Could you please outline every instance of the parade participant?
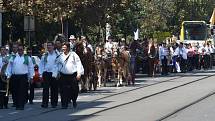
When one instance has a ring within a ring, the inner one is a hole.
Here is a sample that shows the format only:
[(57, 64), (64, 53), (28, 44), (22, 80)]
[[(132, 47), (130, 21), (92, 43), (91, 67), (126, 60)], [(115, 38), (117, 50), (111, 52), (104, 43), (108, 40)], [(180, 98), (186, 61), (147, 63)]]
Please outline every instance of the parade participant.
[(58, 40), (56, 40), (55, 43), (55, 50), (58, 55), (60, 55), (60, 54), (62, 51), (61, 47), (62, 45), (60, 41)]
[(187, 68), (186, 69), (187, 65), (187, 62), (186, 64), (187, 58), (187, 51), (182, 42), (179, 44), (179, 47), (177, 47), (174, 53), (175, 54), (173, 55), (177, 57), (176, 61), (180, 63), (179, 64), (180, 71), (178, 71), (178, 72), (182, 71), (180, 72), (186, 72)]
[(9, 87), (7, 87), (7, 83), (10, 83), (8, 82), (4, 82), (6, 81), (5, 74), (5, 70), (8, 63), (8, 59), (9, 59), (7, 55), (7, 52), (5, 47), (1, 47), (0, 63), (0, 72), (1, 76), (0, 81), (0, 109), (6, 108), (7, 110), (8, 106), (7, 107), (8, 103), (8, 95), (7, 93), (9, 92), (7, 92)]
[(206, 69), (208, 68), (208, 66), (209, 63), (208, 63), (210, 52), (210, 51), (206, 43), (204, 43), (202, 47), (200, 47), (198, 51), (200, 54), (200, 70), (202, 66), (205, 70)]
[[(16, 86), (14, 85), (13, 81), (14, 83), (13, 78), (12, 76), (9, 81), (10, 83), (9, 84), (10, 88), (9, 89), (12, 95), (13, 104), (12, 107), (16, 107), (15, 103), (16, 104), (15, 100), (16, 101), (14, 96), (14, 92), (16, 91), (14, 87)], [(18, 43), (13, 43), (12, 46), (12, 51), (10, 55), (9, 53), (9, 60), (17, 55), (18, 49)]]
[(104, 46), (105, 51), (108, 55), (112, 55), (113, 44), (112, 40), (114, 39), (110, 36), (109, 36), (107, 41)]
[(32, 80), (33, 76), (33, 64), (30, 57), (26, 55), (24, 55), (24, 46), (20, 44), (18, 47), (18, 52), (17, 54), (12, 56), (9, 60), (9, 62), (7, 68), (6, 74), (8, 79), (13, 78), (12, 81), (13, 85), (15, 102), (16, 110), (24, 110), (24, 106), (26, 102), (27, 93), (28, 89), (28, 80)]
[(87, 51), (87, 47), (90, 48), (90, 49), (93, 54), (94, 51), (92, 45), (88, 42), (86, 37), (85, 36), (81, 36), (81, 40), (83, 41), (84, 50), (85, 54)]
[(70, 47), (71, 50), (75, 51), (75, 49), (76, 39), (74, 35), (70, 35), (69, 39)]
[(140, 42), (139, 44), (138, 40), (133, 40), (130, 44), (129, 48), (131, 57), (130, 58), (130, 71), (132, 78), (132, 80), (130, 80), (134, 83), (133, 84), (135, 83), (135, 79), (136, 67), (136, 59), (139, 51), (141, 47)]
[(58, 83), (56, 79), (57, 75), (57, 68), (56, 59), (58, 56), (58, 55), (54, 49), (54, 43), (52, 42), (47, 42), (47, 51), (42, 57), (39, 66), (39, 73), (41, 78), (42, 76), (43, 80), (43, 85), (42, 83), (43, 89), (43, 94), (42, 103), (41, 107), (43, 108), (47, 108), (48, 107), (49, 97), (49, 89), (51, 89), (51, 102), (52, 108), (55, 108), (57, 106), (58, 100)]
[[(29, 85), (30, 93), (28, 95), (28, 99), (30, 104), (33, 104), (34, 94), (34, 88), (36, 87), (36, 83), (33, 79), (30, 83), (29, 81)], [(31, 58), (33, 64), (34, 70), (34, 80), (36, 76), (37, 76), (39, 75), (35, 75), (35, 71), (39, 70), (38, 69), (38, 65), (39, 63), (40, 62), (36, 61), (36, 58), (32, 56), (32, 49), (31, 48), (27, 48), (27, 52), (28, 56)]]
[(159, 55), (159, 59), (161, 63), (162, 70), (161, 74), (164, 75), (168, 75), (168, 71), (167, 58), (168, 54), (169, 56), (169, 51), (166, 45), (166, 43), (163, 43), (161, 47), (160, 46)]
[(73, 102), (73, 107), (76, 108), (77, 106), (77, 102), (76, 102), (78, 95), (79, 91), (79, 87), (78, 83), (81, 78), (81, 74), (82, 76), (84, 74), (84, 70), (83, 66), (79, 57), (74, 51), (70, 51), (70, 45), (68, 42), (64, 42), (62, 46), (63, 54), (61, 54), (57, 60), (57, 62), (60, 66), (59, 65), (60, 79), (60, 88), (61, 100), (62, 108), (64, 109), (68, 108), (68, 104), (71, 98)]

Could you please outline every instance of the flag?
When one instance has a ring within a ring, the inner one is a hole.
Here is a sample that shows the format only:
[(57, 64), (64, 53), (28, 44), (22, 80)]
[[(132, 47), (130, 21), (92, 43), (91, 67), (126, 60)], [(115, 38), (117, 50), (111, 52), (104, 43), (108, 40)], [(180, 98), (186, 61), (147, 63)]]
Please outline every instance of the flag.
[(215, 8), (214, 8), (212, 16), (211, 15), (210, 21), (211, 25), (215, 25)]
[(139, 29), (137, 29), (135, 33), (134, 31), (134, 40), (138, 40), (139, 38)]

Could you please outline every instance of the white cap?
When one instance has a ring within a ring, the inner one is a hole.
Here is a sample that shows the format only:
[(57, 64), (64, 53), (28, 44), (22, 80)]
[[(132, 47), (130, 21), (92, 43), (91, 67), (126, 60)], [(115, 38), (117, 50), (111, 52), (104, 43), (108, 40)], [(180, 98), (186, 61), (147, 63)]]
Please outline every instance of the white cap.
[(69, 39), (71, 40), (72, 39), (76, 39), (74, 35), (70, 35)]

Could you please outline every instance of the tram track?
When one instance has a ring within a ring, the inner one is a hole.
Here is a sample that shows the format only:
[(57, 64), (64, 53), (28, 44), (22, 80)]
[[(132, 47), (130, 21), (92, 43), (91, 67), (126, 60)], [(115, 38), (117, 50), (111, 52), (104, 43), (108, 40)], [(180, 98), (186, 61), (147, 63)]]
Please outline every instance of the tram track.
[[(180, 76), (169, 79), (159, 82), (154, 83), (152, 84), (140, 86), (136, 88), (121, 92), (113, 94), (99, 98), (95, 99), (85, 103), (79, 105), (79, 106), (83, 106), (97, 101), (108, 98), (119, 95), (130, 92), (140, 89), (156, 85), (167, 82), (177, 79), (179, 79), (185, 76), (180, 75)], [(60, 108), (55, 108), (57, 109), (53, 109), (46, 111), (45, 111), (35, 114), (30, 115), (23, 117), (17, 118), (11, 121), (16, 121), (31, 117), (38, 116), (53, 112), (60, 110), (62, 109)], [(191, 73), (192, 75), (196, 73)]]
[[(141, 101), (148, 98), (164, 93), (174, 90), (178, 88), (186, 86), (203, 80), (211, 77), (215, 75), (209, 75), (204, 77), (203, 77), (199, 79), (194, 80), (190, 82), (173, 87), (159, 92), (155, 93), (139, 98), (132, 101), (128, 102), (113, 106), (114, 107), (111, 107), (101, 110), (95, 112), (88, 115), (82, 116), (84, 117), (79, 117), (75, 119), (70, 120), (72, 121), (75, 121), (88, 119), (89, 117), (89, 119), (94, 116), (100, 113), (101, 113), (111, 110), (127, 105), (140, 101)], [(168, 114), (157, 120), (155, 121), (164, 121), (162, 120), (166, 119), (171, 116), (189, 107), (207, 98), (215, 94), (215, 91), (211, 93), (191, 103), (176, 110), (175, 111)]]
[(172, 116), (175, 115), (180, 112), (198, 103), (199, 103), (208, 98), (215, 95), (215, 90), (210, 93), (192, 102), (186, 105), (179, 108), (174, 111), (169, 113), (166, 115), (165, 115), (159, 119), (155, 121), (165, 121), (165, 119), (167, 119)]
[[(107, 111), (112, 109), (117, 108), (121, 106), (127, 105), (144, 99), (160, 94), (174, 89), (183, 86), (193, 83), (197, 81), (204, 80), (202, 79), (208, 78), (214, 75), (211, 75), (204, 77), (193, 81), (176, 87), (169, 89), (159, 92), (149, 95), (133, 101), (122, 104), (112, 107), (102, 110), (99, 111), (83, 117), (80, 117), (74, 120), (79, 120), (88, 118), (96, 114)], [(137, 90), (153, 86), (158, 85), (163, 83), (172, 81), (178, 79), (182, 78), (185, 76), (183, 75), (173, 78), (169, 79), (159, 82), (154, 83), (152, 84), (140, 86), (136, 88), (127, 90), (127, 91), (117, 93), (102, 97), (85, 103), (78, 105), (80, 106), (89, 105), (87, 104), (91, 103), (102, 100), (103, 99), (109, 98), (114, 96), (121, 95), (125, 93), (127, 93)], [(25, 117), (22, 117), (12, 120), (15, 121), (31, 117), (34, 117), (42, 115), (53, 112), (60, 110), (62, 109), (58, 108), (56, 109), (52, 109), (47, 111), (43, 111), (43, 112), (31, 115), (29, 115)], [(191, 73), (191, 75), (197, 74), (195, 73)]]

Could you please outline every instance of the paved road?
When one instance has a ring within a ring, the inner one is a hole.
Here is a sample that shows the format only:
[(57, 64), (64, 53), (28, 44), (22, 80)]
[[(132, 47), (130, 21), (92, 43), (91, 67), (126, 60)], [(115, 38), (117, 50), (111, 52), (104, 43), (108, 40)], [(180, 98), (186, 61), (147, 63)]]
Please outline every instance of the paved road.
[[(215, 77), (213, 71), (209, 71), (205, 72), (201, 72), (182, 74), (173, 74), (167, 77), (157, 77), (153, 78), (143, 77), (142, 75), (138, 75), (137, 82), (136, 86), (120, 87), (103, 87), (94, 92), (82, 94), (80, 94), (78, 101), (78, 108), (73, 110), (72, 106), (68, 109), (64, 110), (59, 106), (56, 108), (52, 108), (44, 109), (40, 108), (41, 100), (41, 89), (36, 90), (36, 99), (34, 105), (27, 104), (24, 111), (18, 111), (13, 108), (8, 109), (0, 110), (0, 121), (45, 121), (49, 120), (56, 121), (71, 121), (75, 120), (98, 121), (151, 121), (160, 120), (163, 118), (166, 118), (164, 120), (177, 121), (194, 121), (192, 120), (187, 120), (187, 118), (180, 118), (184, 116), (190, 117), (188, 115), (184, 115), (188, 112), (192, 113), (192, 110), (202, 109), (207, 103), (212, 105), (213, 99), (215, 99), (207, 95), (211, 94), (212, 95), (215, 90)], [(200, 104), (195, 102), (205, 96), (209, 97), (202, 101), (202, 105), (200, 105), (195, 108), (195, 105)], [(193, 103), (195, 103), (192, 107), (188, 106)], [(187, 106), (186, 110), (182, 109)], [(195, 117), (194, 113), (191, 117)], [(194, 120), (197, 121), (203, 121), (201, 120)]]

